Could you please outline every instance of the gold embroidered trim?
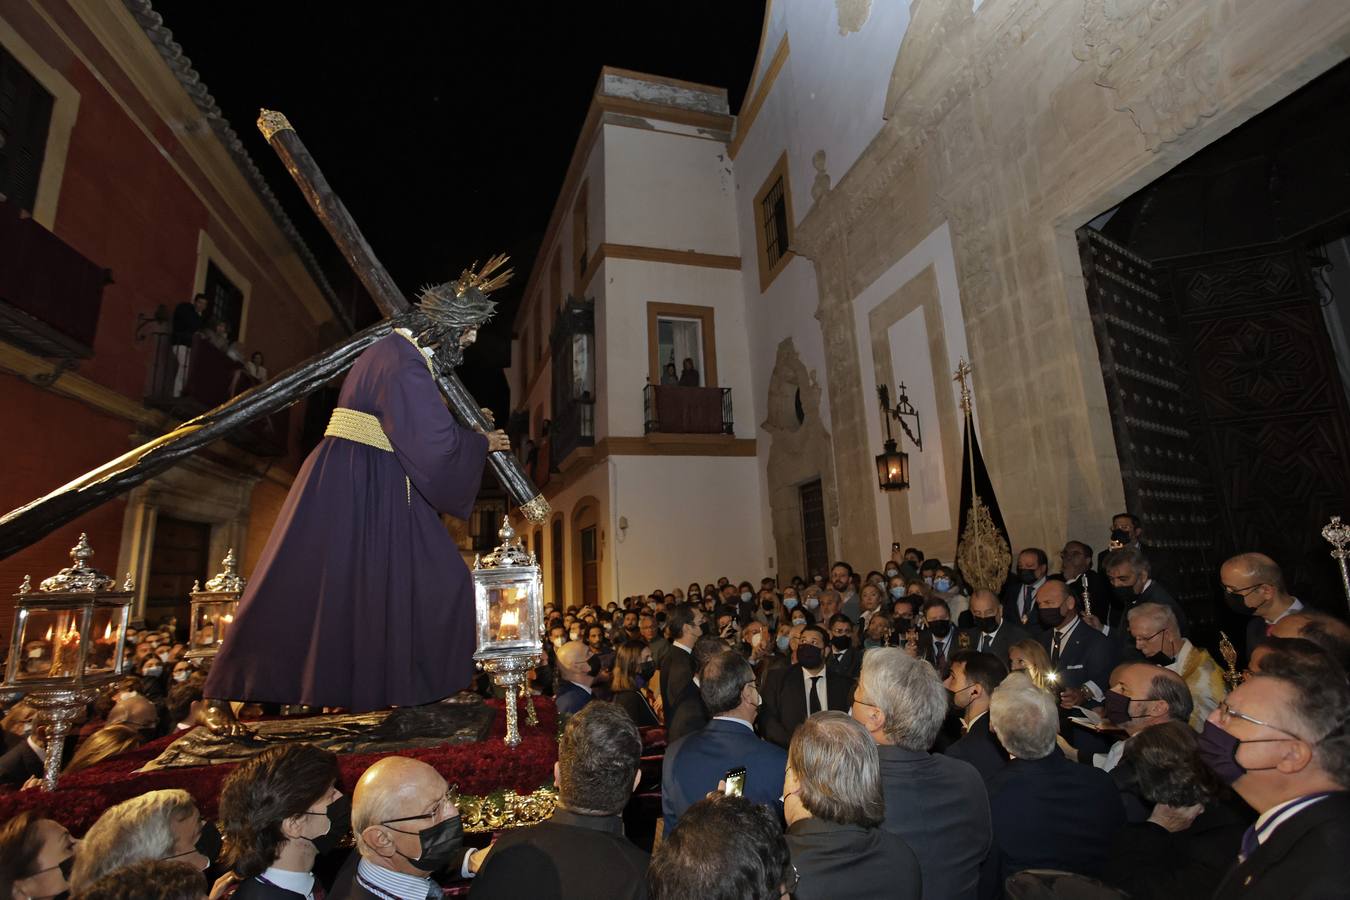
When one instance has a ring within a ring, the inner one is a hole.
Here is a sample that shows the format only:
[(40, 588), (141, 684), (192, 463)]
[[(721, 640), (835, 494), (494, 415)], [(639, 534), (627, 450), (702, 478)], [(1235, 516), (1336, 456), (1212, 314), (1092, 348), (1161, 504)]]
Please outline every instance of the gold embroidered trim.
[(408, 341), (417, 351), (423, 359), (428, 371), (434, 379), (435, 375), (430, 358), (427, 357), (418, 343), (406, 330), (400, 328), (394, 329), (394, 333)]
[(330, 421), (325, 431), (325, 435), (346, 439), (389, 452), (394, 451), (376, 416), (347, 408), (337, 407), (333, 411)]

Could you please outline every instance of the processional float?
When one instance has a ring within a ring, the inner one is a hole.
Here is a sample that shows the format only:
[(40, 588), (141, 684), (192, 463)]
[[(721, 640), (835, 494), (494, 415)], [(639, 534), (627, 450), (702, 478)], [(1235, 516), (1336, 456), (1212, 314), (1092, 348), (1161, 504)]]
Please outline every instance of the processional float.
[[(289, 406), (346, 371), (363, 351), (399, 327), (421, 332), (424, 318), (399, 289), (378, 259), (343, 203), (337, 197), (284, 114), (263, 109), (258, 125), (386, 318), (322, 352), (41, 497), (0, 517), (0, 560), (12, 555), (81, 515), (143, 483), (231, 433)], [(493, 426), (453, 370), (463, 359), (458, 342), (445, 342), (431, 358), (432, 374), (453, 415), (464, 426), (483, 433)], [(510, 451), (489, 452), (487, 458), (496, 476), (527, 521), (545, 523), (551, 508)], [(116, 656), (112, 673), (120, 674), (124, 667), (121, 653)], [(508, 698), (524, 692), (512, 677)], [(529, 636), (538, 644), (540, 635)]]

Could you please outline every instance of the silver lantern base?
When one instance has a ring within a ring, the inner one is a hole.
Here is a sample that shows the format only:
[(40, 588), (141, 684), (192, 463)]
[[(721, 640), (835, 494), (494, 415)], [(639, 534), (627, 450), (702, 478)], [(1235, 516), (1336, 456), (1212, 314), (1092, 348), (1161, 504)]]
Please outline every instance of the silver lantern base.
[(45, 727), (45, 751), (43, 789), (48, 792), (55, 790), (59, 777), (64, 751), (64, 741), (71, 727), (82, 711), (98, 697), (97, 687), (82, 686), (66, 688), (50, 688), (32, 691), (26, 695), (26, 702), (36, 710), (35, 727)]
[(516, 747), (521, 741), (518, 717), (518, 704), (523, 698), (527, 704), (527, 719), (530, 725), (536, 725), (538, 720), (528, 686), (529, 672), (543, 663), (543, 655), (514, 655), (488, 658), (478, 660), (479, 667), (492, 677), (493, 683), (502, 688), (505, 696), (506, 724), (505, 744), (510, 747)]

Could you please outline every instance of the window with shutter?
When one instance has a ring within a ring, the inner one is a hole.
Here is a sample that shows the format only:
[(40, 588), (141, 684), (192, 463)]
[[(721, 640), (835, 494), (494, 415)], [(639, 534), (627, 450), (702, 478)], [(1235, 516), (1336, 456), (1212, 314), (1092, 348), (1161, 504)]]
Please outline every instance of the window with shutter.
[(238, 340), (242, 317), (243, 291), (233, 283), (214, 262), (208, 262), (204, 287), (203, 291), (208, 299), (207, 316), (208, 322), (223, 321), (227, 323), (231, 340)]
[(36, 198), (54, 101), (53, 96), (0, 46), (0, 198), (14, 204), (20, 209), (32, 211)]

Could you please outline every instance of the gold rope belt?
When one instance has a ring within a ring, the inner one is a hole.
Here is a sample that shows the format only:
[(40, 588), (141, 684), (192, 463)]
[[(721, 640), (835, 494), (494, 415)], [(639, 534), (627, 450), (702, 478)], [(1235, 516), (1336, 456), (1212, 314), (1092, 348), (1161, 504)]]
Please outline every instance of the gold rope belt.
[[(350, 440), (388, 452), (393, 452), (393, 447), (376, 416), (348, 408), (335, 407), (324, 435)], [(405, 499), (410, 505), (411, 497), (410, 479), (405, 475)]]
[(378, 420), (374, 415), (347, 408), (337, 407), (333, 411), (324, 435), (342, 438), (367, 445), (388, 452), (393, 452), (393, 447)]

